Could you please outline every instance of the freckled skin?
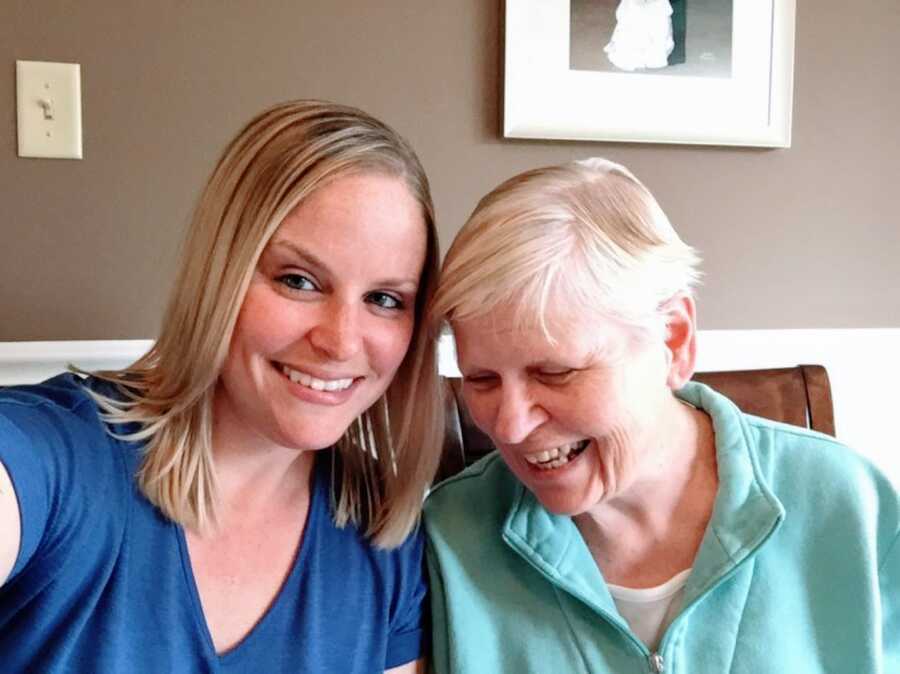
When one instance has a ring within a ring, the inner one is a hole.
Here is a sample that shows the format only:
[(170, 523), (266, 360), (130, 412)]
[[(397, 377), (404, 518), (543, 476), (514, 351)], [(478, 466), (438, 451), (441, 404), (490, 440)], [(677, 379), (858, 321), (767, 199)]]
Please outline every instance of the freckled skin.
[[(335, 179), (310, 195), (287, 216), (262, 254), (243, 303), (217, 393), (216, 423), (235, 435), (230, 441), (303, 449), (318, 449), (331, 446), (354, 420), (385, 391), (406, 354), (413, 330), (415, 298), (425, 257), (426, 231), (421, 207), (400, 178), (375, 174), (356, 174)], [(342, 405), (323, 405), (299, 399), (287, 392), (288, 381), (276, 366), (282, 362), (320, 378), (354, 377), (351, 397)]]

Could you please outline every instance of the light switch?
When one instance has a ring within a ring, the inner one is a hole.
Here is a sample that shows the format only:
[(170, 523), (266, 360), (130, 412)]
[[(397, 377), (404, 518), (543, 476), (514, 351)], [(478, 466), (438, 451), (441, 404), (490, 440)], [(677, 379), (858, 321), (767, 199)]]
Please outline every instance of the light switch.
[(17, 81), (18, 151), (19, 157), (64, 158), (82, 159), (81, 97), (80, 88), (80, 64), (72, 64), (26, 61), (16, 61)]

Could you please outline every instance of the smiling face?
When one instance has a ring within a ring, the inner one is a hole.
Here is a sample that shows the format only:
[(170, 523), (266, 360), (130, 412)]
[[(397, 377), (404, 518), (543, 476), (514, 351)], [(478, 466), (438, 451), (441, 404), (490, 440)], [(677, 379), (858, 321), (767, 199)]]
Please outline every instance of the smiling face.
[(243, 435), (243, 441), (304, 450), (325, 448), (335, 443), (357, 416), (374, 403), (387, 388), (407, 352), (414, 326), (416, 297), (426, 253), (426, 227), (421, 206), (401, 178), (365, 172), (339, 177), (319, 188), (290, 212), (264, 249), (245, 296), (216, 393), (215, 422)]
[(658, 469), (654, 464), (655, 450), (664, 442), (667, 416), (674, 400), (667, 383), (671, 367), (665, 343), (637, 338), (633, 331), (611, 321), (587, 322), (583, 314), (549, 309), (546, 324), (556, 343), (550, 342), (540, 327), (517, 324), (514, 307), (506, 305), (481, 316), (453, 322), (465, 401), (475, 423), (490, 436), (508, 466), (550, 512), (576, 516), (627, 492), (646, 475)]

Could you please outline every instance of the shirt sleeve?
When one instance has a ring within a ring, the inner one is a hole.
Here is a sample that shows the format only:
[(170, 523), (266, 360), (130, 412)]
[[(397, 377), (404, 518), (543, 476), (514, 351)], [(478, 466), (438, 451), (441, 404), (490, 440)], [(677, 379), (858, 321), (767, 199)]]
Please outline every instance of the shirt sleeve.
[(31, 392), (11, 389), (0, 395), (0, 458), (9, 473), (20, 512), (21, 536), (19, 550), (8, 583), (44, 554), (61, 554), (64, 542), (70, 543), (71, 533), (81, 526), (89, 530), (100, 523), (89, 514), (100, 510), (90, 505), (107, 501), (112, 495), (109, 486), (114, 467), (110, 453), (101, 451), (105, 432), (85, 399), (72, 397), (62, 406)]
[(882, 610), (883, 620), (882, 637), (884, 649), (884, 672), (900, 672), (900, 531), (894, 539), (880, 568), (879, 577), (882, 602)]
[(429, 673), (434, 674), (446, 674), (450, 672), (449, 655), (449, 642), (447, 622), (445, 590), (438, 560), (430, 544), (426, 548), (426, 556), (430, 587), (431, 620), (432, 630), (432, 650), (429, 665)]
[(40, 415), (31, 407), (15, 403), (0, 404), (0, 458), (9, 474), (20, 512), (21, 534), (19, 549), (9, 580), (14, 579), (33, 557), (42, 539), (50, 517), (51, 504), (58, 492), (58, 475), (47, 451), (48, 439), (35, 422)]
[(401, 547), (402, 561), (400, 568), (399, 597), (391, 624), (386, 653), (385, 669), (399, 666), (416, 660), (426, 655), (427, 645), (428, 590), (425, 577), (423, 551), (425, 540), (420, 526)]

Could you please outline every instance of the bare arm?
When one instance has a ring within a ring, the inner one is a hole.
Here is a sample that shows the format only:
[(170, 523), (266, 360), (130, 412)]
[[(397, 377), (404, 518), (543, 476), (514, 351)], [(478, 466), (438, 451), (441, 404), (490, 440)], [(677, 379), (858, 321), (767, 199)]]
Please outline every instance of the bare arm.
[(385, 671), (385, 674), (425, 674), (426, 670), (425, 659), (420, 659)]
[(10, 478), (7, 470), (2, 462), (0, 462), (0, 587), (4, 584), (12, 570), (16, 560), (19, 550), (21, 535), (21, 525), (18, 501)]

